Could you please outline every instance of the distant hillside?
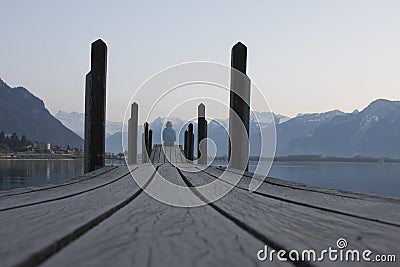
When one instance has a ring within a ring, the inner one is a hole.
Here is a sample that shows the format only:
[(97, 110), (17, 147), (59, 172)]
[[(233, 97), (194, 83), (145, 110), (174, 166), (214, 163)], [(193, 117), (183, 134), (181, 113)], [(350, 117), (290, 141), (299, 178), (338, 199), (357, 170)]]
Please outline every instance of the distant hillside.
[(4, 131), (6, 133), (11, 133), (15, 132), (20, 136), (25, 135), (32, 141), (44, 142), (65, 147), (69, 145), (72, 147), (77, 147), (81, 148), (83, 145), (83, 140), (76, 134), (65, 126), (58, 120), (49, 113), (42, 100), (32, 94), (26, 89), (22, 87), (18, 87), (12, 88), (0, 79), (0, 131)]

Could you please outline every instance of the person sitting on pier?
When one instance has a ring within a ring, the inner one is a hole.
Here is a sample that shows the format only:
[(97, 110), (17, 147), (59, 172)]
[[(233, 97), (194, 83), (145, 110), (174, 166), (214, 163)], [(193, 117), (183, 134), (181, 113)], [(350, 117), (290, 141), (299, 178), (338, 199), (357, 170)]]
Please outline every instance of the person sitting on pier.
[(171, 121), (167, 121), (166, 126), (163, 131), (163, 137), (164, 145), (174, 145), (174, 143), (176, 140), (176, 133), (174, 129), (173, 130)]

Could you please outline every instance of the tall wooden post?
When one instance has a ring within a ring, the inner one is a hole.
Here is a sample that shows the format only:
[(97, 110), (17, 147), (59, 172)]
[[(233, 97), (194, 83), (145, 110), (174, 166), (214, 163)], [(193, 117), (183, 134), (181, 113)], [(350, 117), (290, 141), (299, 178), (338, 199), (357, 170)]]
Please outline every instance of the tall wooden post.
[(89, 146), (90, 140), (89, 142), (90, 134), (90, 124), (89, 126), (91, 111), (91, 87), (92, 89), (91, 80), (91, 74), (90, 72), (86, 75), (85, 92), (85, 111), (84, 132), (84, 173), (90, 172), (89, 171)]
[(188, 155), (188, 160), (193, 161), (194, 151), (194, 141), (193, 124), (191, 123), (189, 123), (188, 128), (188, 151), (187, 149)]
[(91, 48), (91, 69), (89, 73), (86, 77), (85, 110), (85, 145), (84, 168), (84, 172), (86, 173), (105, 166), (105, 128), (106, 106), (106, 85), (107, 63), (107, 45), (100, 39), (92, 43)]
[(128, 164), (136, 164), (137, 162), (137, 150), (138, 120), (138, 105), (135, 101), (131, 106), (131, 116), (129, 120), (128, 121)]
[(232, 168), (242, 169), (247, 171), (248, 167), (249, 151), (249, 131), (250, 109), (250, 80), (246, 75), (246, 69), (247, 47), (240, 42), (233, 46), (231, 53), (231, 76), (229, 124), (229, 135), (231, 140), (230, 147), (230, 161), (228, 166)]
[(185, 130), (184, 135), (184, 155), (187, 160), (188, 157), (188, 130)]
[[(198, 107), (198, 151), (197, 155), (198, 163), (201, 164), (207, 164), (207, 144), (205, 140), (202, 144), (201, 142), (207, 138), (207, 122), (205, 118), (205, 106), (202, 102)], [(201, 151), (203, 151), (203, 155), (202, 156)]]

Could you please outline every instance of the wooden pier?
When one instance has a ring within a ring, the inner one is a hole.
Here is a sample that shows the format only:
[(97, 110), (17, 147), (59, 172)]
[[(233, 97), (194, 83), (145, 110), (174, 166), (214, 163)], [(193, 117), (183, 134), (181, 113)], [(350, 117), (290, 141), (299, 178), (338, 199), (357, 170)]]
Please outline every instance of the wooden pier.
[[(199, 107), (198, 150), (195, 157), (193, 125), (189, 124), (184, 147), (152, 144), (152, 131), (146, 121), (144, 133), (137, 133), (138, 103), (132, 103), (129, 125), (128, 166), (104, 166), (104, 147), (106, 52), (105, 42), (96, 41), (100, 55), (92, 54), (92, 68), (87, 80), (85, 134), (85, 147), (94, 151), (85, 151), (85, 175), (58, 184), (26, 188), (0, 192), (0, 266), (218, 266), (397, 266), (394, 262), (332, 261), (327, 257), (322, 261), (290, 259), (286, 253), (287, 261), (279, 261), (275, 255), (279, 250), (292, 251), (314, 250), (318, 253), (329, 248), (338, 249), (337, 240), (342, 239), (348, 243), (346, 249), (363, 251), (370, 250), (372, 260), (377, 255), (394, 255), (400, 258), (400, 199), (329, 189), (318, 188), (261, 176), (239, 171), (247, 168), (248, 154), (248, 143), (240, 141), (248, 135), (249, 106), (249, 79), (237, 77), (232, 82), (231, 102), (239, 116), (230, 119), (230, 134), (235, 145), (230, 151), (233, 161), (228, 164), (228, 168), (219, 166), (206, 167), (207, 157), (201, 157), (201, 153), (207, 153), (206, 143), (199, 143), (207, 137), (207, 124), (204, 105)], [(204, 205), (196, 207), (181, 207), (165, 204), (149, 195), (146, 190), (152, 186), (159, 177), (188, 191), (192, 198), (202, 201)], [(217, 201), (211, 201), (199, 187), (217, 182), (233, 189)], [(247, 49), (241, 43), (233, 48), (233, 66), (245, 74)], [(273, 260), (260, 261), (258, 257), (265, 247), (276, 252)], [(137, 163), (137, 136), (143, 136), (142, 163)], [(248, 190), (251, 179), (262, 180), (261, 186), (253, 193)], [(234, 132), (239, 122), (243, 124), (242, 130)], [(137, 184), (137, 179), (144, 181), (141, 187)], [(100, 110), (101, 116), (96, 116), (96, 110)], [(96, 139), (101, 144), (96, 148)], [(232, 180), (240, 181), (232, 185)]]
[[(190, 208), (174, 207), (160, 202), (147, 195), (133, 180), (126, 166), (110, 167), (100, 169), (60, 184), (0, 192), (0, 252), (1, 266), (195, 266), (346, 266), (336, 262), (281, 262), (276, 260), (272, 262), (257, 261), (257, 252), (266, 245), (274, 250), (313, 249), (320, 251), (329, 247), (336, 248), (336, 239), (345, 238), (351, 249), (370, 250), (377, 254), (399, 254), (400, 234), (400, 200), (392, 198), (310, 187), (276, 179), (267, 178), (256, 192), (250, 193), (247, 189), (252, 174), (246, 173), (234, 189), (218, 201), (201, 207)], [(174, 183), (183, 186), (190, 186), (208, 183), (216, 179), (223, 172), (223, 168), (211, 167), (197, 173), (181, 171), (162, 157), (158, 157), (159, 161), (154, 163), (159, 173)], [(151, 163), (133, 165), (132, 175), (144, 175), (150, 167)], [(358, 262), (349, 264), (355, 266), (378, 266), (371, 263)], [(194, 164), (174, 163), (180, 167), (197, 168)], [(396, 266), (391, 263), (381, 263), (380, 266)], [(193, 194), (202, 199), (198, 191), (193, 190)], [(231, 170), (233, 176), (238, 174)]]

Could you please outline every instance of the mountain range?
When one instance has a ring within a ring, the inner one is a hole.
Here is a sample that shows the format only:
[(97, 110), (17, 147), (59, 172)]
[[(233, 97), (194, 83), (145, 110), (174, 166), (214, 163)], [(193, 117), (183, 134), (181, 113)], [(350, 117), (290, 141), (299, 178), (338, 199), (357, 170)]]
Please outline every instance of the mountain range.
[(31, 93), (24, 87), (18, 87), (12, 88), (0, 79), (0, 130), (8, 134), (16, 133), (20, 136), (25, 135), (29, 140), (67, 147), (68, 146), (73, 147), (82, 148), (83, 144), (82, 138), (65, 126), (50, 113), (46, 108), (43, 101)]
[[(334, 110), (322, 113), (300, 114), (292, 118), (278, 114), (266, 112), (253, 112), (250, 119), (250, 155), (265, 155), (265, 151), (261, 151), (261, 133), (265, 136), (269, 135), (275, 121), (277, 137), (276, 156), (297, 155), (316, 155), (345, 157), (362, 156), (400, 158), (400, 102), (381, 99), (377, 99), (360, 111), (356, 110), (350, 113)], [(22, 87), (11, 88), (0, 79), (0, 130), (9, 133), (15, 132), (19, 135), (26, 135), (29, 140), (55, 144), (63, 146), (82, 147), (82, 142), (84, 122), (84, 114), (75, 112), (70, 113), (59, 111), (54, 118), (45, 107), (43, 101)], [(216, 145), (215, 153), (219, 156), (228, 155), (228, 119), (212, 120), (208, 122), (208, 137), (213, 140)], [(122, 122), (106, 121), (106, 152), (117, 153), (123, 151), (122, 143), (123, 135), (126, 142), (126, 133), (122, 133)], [(161, 143), (161, 132), (166, 119), (160, 117), (149, 123), (153, 133), (153, 143)], [(167, 118), (174, 123), (174, 129), (183, 129), (178, 134), (180, 145), (183, 141), (183, 134), (187, 127), (187, 122), (179, 118)], [(138, 134), (138, 152), (141, 153), (141, 134)], [(139, 124), (139, 133), (143, 132), (143, 126)], [(195, 134), (197, 130), (197, 124), (193, 122)]]
[[(260, 151), (261, 144), (260, 131), (266, 136), (275, 121), (277, 137), (276, 156), (295, 155), (316, 155), (346, 157), (363, 156), (400, 158), (400, 102), (380, 99), (374, 101), (361, 111), (356, 110), (351, 113), (346, 113), (339, 110), (334, 110), (322, 113), (300, 114), (293, 118), (266, 112), (254, 112), (250, 121), (250, 155), (265, 155), (265, 151)], [(208, 130), (208, 137), (215, 142), (218, 156), (228, 155), (228, 134), (226, 130), (228, 126), (228, 119), (209, 121)], [(122, 132), (116, 132), (107, 138), (106, 145), (108, 151), (116, 153), (122, 151)], [(161, 143), (161, 131), (166, 118), (158, 118), (149, 124), (153, 132), (153, 143)], [(183, 133), (187, 128), (187, 122), (179, 118), (167, 118), (174, 123), (174, 129), (183, 129), (178, 135), (182, 145)], [(138, 139), (138, 151), (141, 152), (141, 143)], [(143, 132), (143, 127), (139, 125), (139, 133)], [(197, 131), (197, 124), (194, 122), (194, 130)]]
[[(67, 127), (73, 131), (77, 134), (82, 138), (84, 138), (84, 117), (85, 117), (84, 113), (72, 112), (69, 113), (64, 111), (58, 111), (60, 112), (56, 113), (55, 118), (56, 118), (60, 121)], [(122, 122), (116, 122), (106, 120), (106, 137), (108, 137), (118, 132), (122, 132), (122, 126), (123, 126)]]

